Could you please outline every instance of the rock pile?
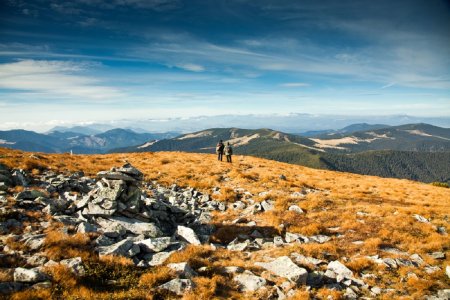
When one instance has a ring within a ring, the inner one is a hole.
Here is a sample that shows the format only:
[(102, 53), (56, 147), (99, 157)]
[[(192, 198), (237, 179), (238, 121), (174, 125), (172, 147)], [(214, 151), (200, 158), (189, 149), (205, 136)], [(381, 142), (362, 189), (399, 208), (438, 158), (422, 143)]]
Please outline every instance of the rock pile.
[[(128, 163), (121, 167), (98, 173), (96, 179), (86, 178), (82, 172), (67, 174), (56, 174), (50, 171), (31, 177), (21, 170), (11, 170), (0, 164), (0, 213), (4, 216), (0, 220), (1, 240), (12, 239), (25, 245), (29, 252), (14, 250), (6, 245), (0, 247), (0, 261), (7, 257), (19, 257), (24, 261), (23, 266), (4, 270), (6, 281), (0, 282), (0, 293), (5, 294), (29, 287), (48, 287), (52, 285), (50, 278), (43, 267), (59, 264), (66, 266), (77, 276), (84, 277), (85, 271), (82, 258), (76, 257), (55, 262), (47, 259), (41, 252), (46, 236), (44, 229), (50, 226), (50, 222), (43, 220), (38, 228), (30, 226), (23, 228), (26, 220), (19, 214), (25, 210), (42, 210), (64, 226), (60, 229), (66, 232), (73, 227), (77, 233), (94, 233), (97, 237), (95, 241), (95, 250), (99, 256), (114, 255), (130, 258), (138, 268), (150, 268), (164, 264), (171, 255), (189, 245), (209, 244), (211, 249), (224, 249), (249, 253), (254, 251), (267, 250), (299, 243), (321, 244), (339, 238), (336, 228), (331, 228), (326, 235), (305, 236), (297, 233), (282, 231), (282, 235), (269, 234), (256, 226), (256, 221), (247, 222), (247, 218), (274, 209), (274, 202), (269, 199), (259, 202), (252, 200), (252, 194), (242, 190), (235, 191), (242, 196), (228, 204), (212, 200), (210, 196), (190, 188), (181, 188), (176, 185), (165, 187), (155, 182), (144, 182), (143, 173)], [(365, 283), (366, 277), (376, 282), (376, 274), (355, 273), (345, 266), (345, 261), (331, 256), (319, 259), (293, 252), (288, 256), (274, 257), (254, 262), (252, 270), (231, 266), (224, 266), (223, 273), (228, 274), (243, 292), (270, 291), (273, 299), (285, 299), (293, 295), (298, 287), (323, 288), (342, 291), (346, 299), (359, 299), (363, 294), (375, 297), (392, 291)], [(229, 210), (239, 213), (239, 219), (229, 221), (231, 225), (240, 224), (251, 228), (250, 234), (240, 234), (228, 244), (210, 244), (209, 239), (215, 228), (210, 224), (212, 212), (222, 213)], [(201, 268), (193, 270), (187, 262), (166, 265), (176, 273), (178, 277), (158, 286), (159, 290), (166, 290), (179, 295), (195, 287), (192, 278), (205, 271)], [(387, 253), (395, 252), (396, 258), (373, 256), (367, 258), (390, 269), (406, 266), (413, 268), (425, 268), (426, 272), (444, 272), (439, 267), (426, 264), (421, 256), (386, 248)], [(14, 195), (10, 188), (15, 185), (32, 186)], [(296, 205), (290, 205), (288, 210), (299, 215), (308, 214)], [(7, 207), (7, 195), (14, 196), (16, 207)], [(429, 256), (438, 260), (445, 259), (445, 253), (435, 252)], [(279, 285), (273, 284), (272, 276), (286, 281)], [(442, 295), (447, 295), (444, 289), (431, 299), (438, 299)], [(24, 233), (19, 235), (13, 234), (16, 228), (22, 228)], [(426, 219), (414, 216), (420, 223)], [(215, 188), (211, 193), (218, 193), (221, 189)], [(450, 271), (447, 266), (446, 272), (450, 277)]]

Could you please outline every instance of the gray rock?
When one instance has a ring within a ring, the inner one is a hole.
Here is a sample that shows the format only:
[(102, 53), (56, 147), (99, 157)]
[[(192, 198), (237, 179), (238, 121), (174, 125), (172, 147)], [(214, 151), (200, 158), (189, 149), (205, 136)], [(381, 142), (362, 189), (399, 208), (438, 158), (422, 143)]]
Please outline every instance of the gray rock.
[(97, 227), (94, 225), (88, 222), (81, 222), (77, 227), (77, 231), (78, 233), (82, 233), (97, 232)]
[(47, 279), (47, 276), (36, 268), (32, 269), (29, 269), (21, 268), (20, 267), (15, 269), (14, 274), (14, 281), (17, 282), (33, 283), (43, 281)]
[(333, 271), (337, 276), (336, 275), (336, 280), (339, 282), (343, 280), (344, 278), (351, 279), (353, 278), (353, 272), (344, 265), (338, 261), (333, 261), (328, 264), (327, 269)]
[(234, 266), (225, 266), (227, 267), (223, 267), (221, 271), (225, 274), (244, 273), (244, 269), (240, 267)]
[(193, 229), (183, 226), (179, 225), (177, 228), (176, 234), (177, 236), (182, 238), (186, 241), (191, 244), (198, 245), (202, 244), (201, 243), (198, 237), (194, 231), (193, 230)]
[(46, 197), (46, 194), (43, 192), (36, 190), (26, 190), (17, 194), (15, 198), (17, 200), (33, 200), (39, 197)]
[(424, 269), (426, 273), (431, 274), (441, 270), (441, 268), (437, 266), (425, 266)]
[(446, 266), (446, 274), (449, 279), (450, 277), (450, 266)]
[(169, 237), (162, 237), (158, 238), (151, 238), (139, 241), (134, 244), (139, 245), (142, 251), (147, 253), (160, 252), (164, 250), (172, 244), (171, 238)]
[(27, 174), (22, 170), (13, 170), (12, 174), (12, 178), (14, 185), (19, 186), (23, 186), (25, 187), (29, 185), (30, 181), (30, 180)]
[(446, 255), (445, 257), (445, 253), (441, 252), (434, 252), (428, 255), (435, 259), (445, 259)]
[(286, 232), (285, 235), (285, 240), (287, 243), (298, 242), (299, 240), (299, 235), (294, 233)]
[(72, 258), (63, 260), (60, 261), (60, 264), (64, 265), (70, 269), (76, 276), (84, 276), (86, 271), (83, 265), (81, 257), (74, 257), (76, 258)]
[(22, 290), (27, 287), (27, 285), (23, 283), (15, 282), (0, 282), (0, 295), (6, 295), (11, 294), (18, 291)]
[(174, 279), (170, 281), (159, 286), (158, 285), (158, 289), (167, 290), (179, 296), (181, 296), (186, 292), (192, 290), (195, 286), (193, 282), (189, 279)]
[(160, 252), (153, 254), (149, 254), (150, 256), (147, 262), (148, 265), (151, 266), (158, 266), (163, 264), (174, 252), (175, 251), (172, 251), (168, 252)]
[(266, 211), (270, 211), (274, 209), (274, 202), (270, 200), (265, 200), (261, 202), (261, 205), (265, 212)]
[(145, 222), (130, 218), (124, 217), (117, 217), (113, 216), (106, 218), (98, 218), (97, 223), (103, 228), (107, 228), (113, 224), (121, 225), (127, 230), (125, 231), (132, 233), (136, 235), (143, 235), (146, 237), (157, 237), (162, 236), (161, 230), (153, 223)]
[(133, 257), (140, 253), (141, 251), (139, 246), (135, 244), (133, 244), (133, 245), (127, 252), (127, 256), (129, 257)]
[(414, 254), (410, 256), (410, 259), (418, 265), (419, 265), (419, 266), (423, 264), (424, 262), (421, 256), (417, 254)]
[(344, 294), (345, 299), (358, 299), (358, 295), (349, 287), (348, 288), (347, 286), (346, 291)]
[(118, 172), (123, 173), (129, 175), (138, 180), (142, 180), (143, 178), (143, 173), (136, 168), (131, 165), (130, 163), (126, 163), (126, 164), (119, 168), (115, 168), (114, 170)]
[(322, 244), (329, 241), (330, 239), (331, 241), (331, 237), (324, 235), (317, 235), (313, 236), (310, 236), (309, 239), (315, 242)]
[(134, 182), (138, 181), (134, 178), (124, 173), (112, 171), (99, 171), (101, 172), (97, 173), (97, 178), (103, 178), (111, 180), (122, 180), (128, 182)]
[(292, 281), (298, 285), (302, 284), (306, 284), (307, 277), (308, 273), (305, 268), (301, 268), (291, 261), (290, 257), (284, 256), (276, 259), (271, 262), (267, 263), (261, 262), (256, 262), (255, 265), (266, 269), (278, 276), (286, 278)]
[(307, 257), (303, 255), (296, 253), (292, 253), (291, 255), (295, 260), (298, 263), (304, 265), (319, 265), (326, 262), (322, 260), (311, 257)]
[(263, 278), (255, 275), (251, 272), (250, 271), (246, 271), (242, 274), (240, 274), (234, 277), (233, 279), (239, 284), (240, 290), (245, 292), (250, 291), (256, 291), (258, 290), (266, 285), (266, 280)]
[(380, 287), (376, 286), (375, 286), (371, 288), (371, 292), (375, 295), (380, 295), (382, 293), (382, 289)]
[(126, 256), (129, 249), (133, 246), (133, 242), (132, 239), (128, 238), (116, 243), (109, 246), (102, 246), (98, 247), (99, 255), (102, 256), (109, 255)]
[(239, 242), (237, 237), (236, 239), (235, 239), (227, 245), (227, 249), (233, 251), (244, 251), (249, 245), (250, 241), (248, 240), (247, 240), (243, 242)]
[(418, 221), (422, 223), (430, 223), (430, 221), (426, 218), (420, 215), (416, 214), (414, 214), (413, 217)]
[(284, 242), (281, 236), (275, 236), (273, 241), (275, 246), (280, 246), (284, 245)]
[(172, 263), (167, 265), (170, 269), (174, 270), (177, 274), (183, 278), (187, 278), (188, 279), (198, 275), (197, 274), (190, 266), (189, 266), (187, 262), (183, 262), (179, 263)]
[(291, 205), (288, 210), (291, 211), (293, 211), (299, 214), (303, 214), (304, 212), (299, 206), (295, 205)]

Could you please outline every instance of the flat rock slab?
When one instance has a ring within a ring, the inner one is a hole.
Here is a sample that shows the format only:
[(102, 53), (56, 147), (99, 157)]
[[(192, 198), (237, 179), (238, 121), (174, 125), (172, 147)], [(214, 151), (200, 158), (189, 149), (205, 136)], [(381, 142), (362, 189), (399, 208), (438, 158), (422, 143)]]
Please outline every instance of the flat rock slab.
[(297, 285), (306, 284), (308, 274), (307, 270), (298, 266), (287, 256), (283, 256), (276, 259), (271, 262), (267, 263), (261, 262), (256, 262), (255, 265), (264, 268), (278, 276), (286, 278), (296, 283)]
[(99, 255), (101, 256), (110, 255), (127, 256), (128, 251), (133, 245), (133, 241), (130, 239), (125, 239), (117, 243), (113, 244), (109, 246), (104, 246), (98, 247)]
[(103, 228), (107, 228), (115, 224), (120, 225), (126, 229), (126, 231), (130, 232), (137, 235), (143, 235), (146, 237), (157, 237), (162, 236), (162, 232), (154, 223), (150, 223), (141, 221), (135, 219), (123, 217), (110, 217), (106, 219), (101, 218), (97, 219), (97, 223)]
[(98, 173), (97, 174), (97, 178), (103, 178), (113, 180), (121, 180), (129, 182), (134, 182), (138, 181), (134, 178), (130, 176), (120, 172), (108, 171), (102, 171)]

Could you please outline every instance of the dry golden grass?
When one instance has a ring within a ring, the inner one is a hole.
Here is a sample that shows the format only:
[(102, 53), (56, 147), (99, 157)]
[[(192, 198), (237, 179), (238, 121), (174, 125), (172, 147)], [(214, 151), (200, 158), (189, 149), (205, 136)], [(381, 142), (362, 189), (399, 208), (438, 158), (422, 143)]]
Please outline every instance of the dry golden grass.
[[(194, 292), (186, 295), (186, 300), (201, 295), (205, 297), (240, 298), (232, 281), (219, 272), (222, 266), (239, 266), (258, 272), (253, 266), (254, 261), (296, 252), (318, 258), (324, 258), (324, 253), (337, 257), (360, 257), (349, 260), (348, 265), (355, 272), (368, 271), (379, 274), (380, 279), (372, 284), (403, 291), (406, 298), (415, 298), (450, 285), (443, 271), (431, 275), (417, 269), (412, 269), (420, 278), (403, 280), (411, 270), (402, 268), (396, 271), (389, 271), (361, 257), (367, 255), (382, 254), (385, 258), (393, 255), (381, 252), (382, 247), (395, 247), (406, 252), (419, 254), (426, 262), (443, 268), (450, 263), (449, 254), (445, 260), (434, 260), (426, 254), (436, 251), (448, 252), (450, 245), (449, 237), (438, 234), (432, 225), (418, 222), (412, 217), (416, 213), (430, 219), (433, 225), (443, 227), (450, 232), (448, 220), (450, 203), (450, 189), (407, 180), (391, 179), (313, 169), (251, 157), (236, 156), (233, 164), (217, 162), (215, 155), (172, 152), (97, 155), (35, 154), (0, 148), (0, 162), (15, 168), (24, 168), (37, 175), (45, 169), (57, 171), (84, 171), (86, 175), (94, 177), (97, 172), (129, 162), (142, 171), (146, 181), (156, 180), (165, 185), (190, 186), (210, 194), (213, 187), (220, 187), (221, 193), (213, 197), (217, 200), (231, 202), (240, 196), (234, 190), (238, 188), (251, 192), (255, 201), (275, 200), (275, 210), (250, 216), (247, 221), (255, 220), (257, 225), (254, 229), (247, 226), (224, 224), (238, 216), (238, 212), (214, 213), (214, 222), (218, 228), (211, 241), (224, 243), (229, 242), (240, 233), (247, 234), (256, 229), (265, 228), (270, 237), (281, 233), (280, 224), (284, 225), (284, 231), (295, 232), (306, 235), (323, 234), (341, 234), (325, 244), (298, 244), (270, 250), (253, 252), (249, 257), (240, 252), (233, 252), (221, 249), (214, 251), (205, 246), (190, 247), (171, 256), (167, 263), (188, 261), (193, 268), (207, 267), (209, 271), (194, 279), (198, 286)], [(113, 260), (94, 263), (93, 268), (98, 279), (108, 270), (113, 271), (114, 275), (127, 277), (120, 286), (134, 278), (135, 283), (126, 288), (108, 291), (95, 289), (91, 286), (78, 284), (69, 291), (81, 299), (94, 298), (100, 299), (115, 298), (151, 298), (143, 287), (153, 286), (160, 280), (168, 278), (168, 270), (161, 268), (147, 274), (132, 271), (126, 263)], [(46, 242), (46, 250), (48, 257), (61, 258), (81, 255), (90, 261), (94, 261), (89, 248), (90, 237), (74, 235), (63, 236), (55, 229)], [(326, 299), (329, 295), (338, 300), (343, 293), (320, 288), (317, 292), (319, 299)], [(306, 213), (300, 215), (285, 210), (292, 204), (300, 206)], [(295, 192), (301, 192), (305, 189), (314, 189), (303, 196), (291, 196)], [(296, 299), (307, 299), (307, 292), (298, 291)], [(361, 245), (352, 244), (355, 241), (363, 241)], [(282, 173), (287, 180), (278, 179)], [(261, 192), (269, 192), (263, 196), (257, 196)], [(335, 231), (329, 231), (330, 227), (336, 227)], [(148, 282), (139, 286), (138, 282)], [(229, 294), (223, 295), (228, 288)], [(61, 238), (66, 240), (63, 244)]]

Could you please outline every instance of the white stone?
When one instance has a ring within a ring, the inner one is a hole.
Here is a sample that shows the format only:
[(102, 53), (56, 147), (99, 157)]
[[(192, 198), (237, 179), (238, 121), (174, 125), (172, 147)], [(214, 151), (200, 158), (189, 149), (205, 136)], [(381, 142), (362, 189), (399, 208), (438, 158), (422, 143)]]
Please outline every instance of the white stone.
[(193, 230), (193, 229), (183, 226), (179, 225), (177, 228), (177, 230), (176, 234), (180, 237), (181, 237), (185, 240), (191, 244), (196, 245), (201, 245), (201, 243), (198, 237), (194, 231)]
[(174, 270), (179, 276), (186, 278), (191, 278), (197, 275), (197, 273), (189, 266), (187, 262), (184, 262), (180, 263), (172, 263), (167, 265), (170, 269)]
[(333, 261), (328, 264), (327, 269), (332, 271), (338, 275), (339, 276), (350, 279), (353, 278), (353, 272), (344, 265), (338, 261)]
[(30, 269), (20, 268), (20, 267), (15, 269), (14, 274), (14, 281), (17, 282), (23, 282), (32, 283), (42, 281), (46, 280), (46, 276), (37, 269)]
[(285, 256), (276, 259), (271, 262), (267, 263), (261, 262), (256, 262), (255, 265), (266, 269), (278, 276), (286, 278), (294, 282), (299, 285), (302, 284), (306, 284), (307, 276), (308, 274), (307, 270), (298, 266), (294, 263), (292, 261), (289, 257)]
[(292, 206), (289, 206), (288, 210), (291, 211), (293, 211), (299, 214), (303, 214), (304, 212), (299, 206), (295, 205), (290, 205)]
[(162, 285), (158, 286), (159, 289), (167, 290), (172, 292), (178, 295), (178, 296), (182, 296), (185, 292), (193, 289), (194, 287), (194, 283), (189, 279), (174, 279)]
[(247, 271), (242, 274), (240, 274), (234, 277), (234, 281), (238, 282), (241, 291), (256, 291), (266, 285), (266, 281), (264, 278), (257, 276), (252, 273), (248, 271)]

